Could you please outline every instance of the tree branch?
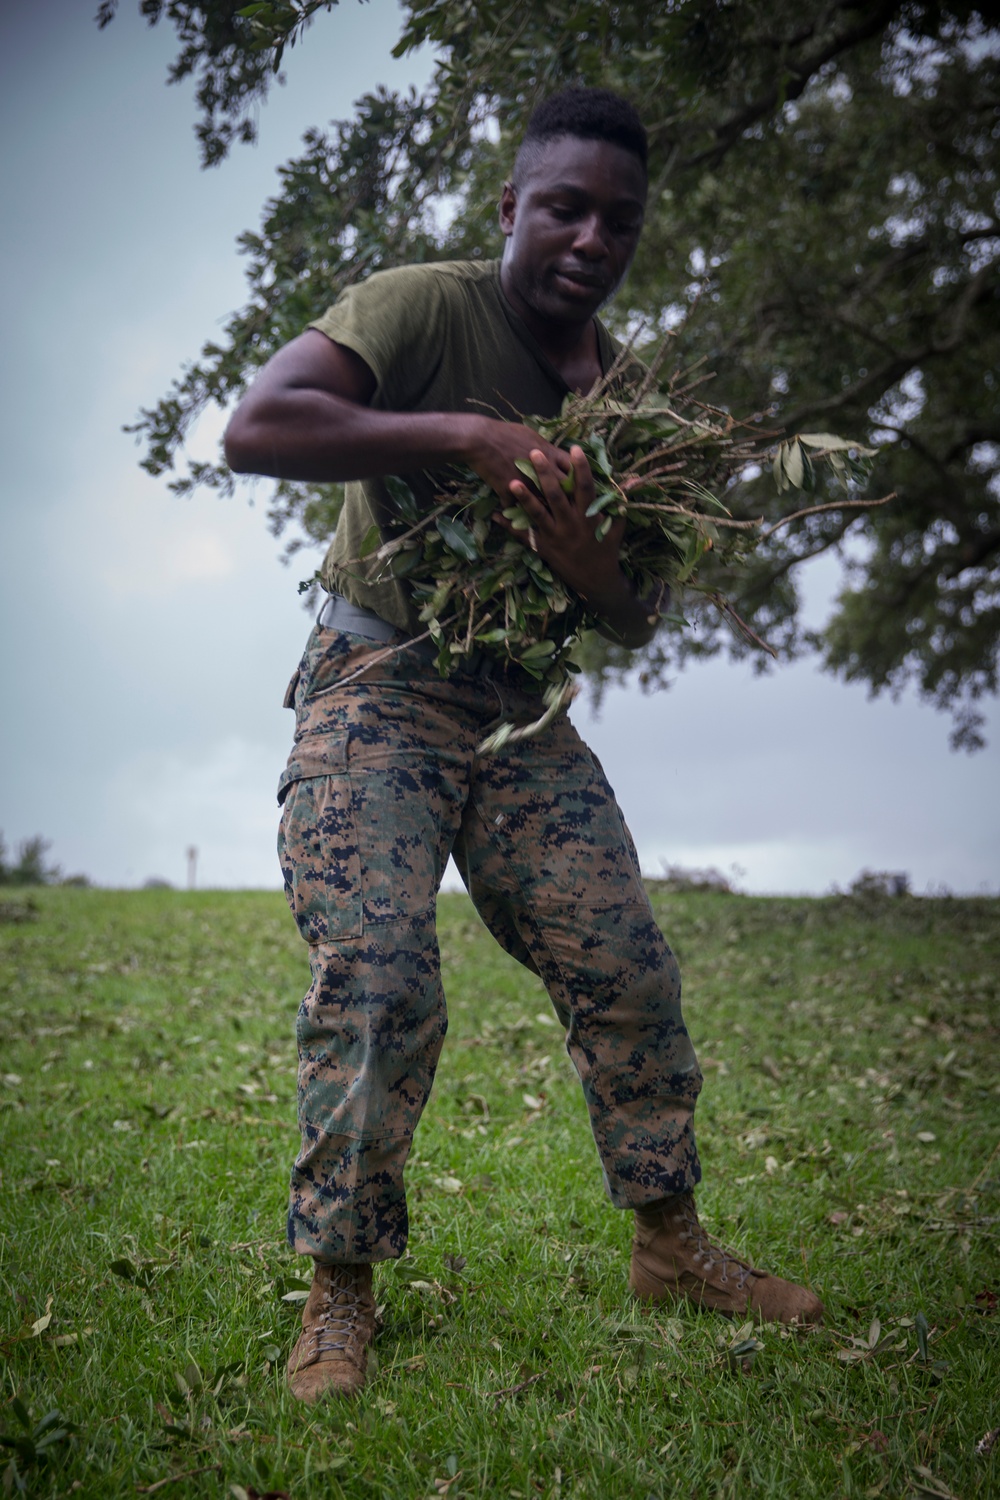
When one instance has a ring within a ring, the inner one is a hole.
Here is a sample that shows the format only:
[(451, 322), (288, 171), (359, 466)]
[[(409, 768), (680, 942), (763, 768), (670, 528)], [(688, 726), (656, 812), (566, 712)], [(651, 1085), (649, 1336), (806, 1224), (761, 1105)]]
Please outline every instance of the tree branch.
[(991, 279), (997, 274), (996, 264), (990, 263), (981, 268), (969, 281), (951, 308), (950, 330), (946, 337), (933, 336), (922, 348), (900, 353), (849, 386), (837, 395), (818, 401), (807, 403), (789, 413), (782, 414), (785, 427), (798, 427), (807, 418), (841, 409), (863, 399), (866, 393), (876, 389), (882, 394), (894, 386), (910, 371), (929, 359), (954, 352), (962, 342), (969, 317), (975, 306), (986, 297)]
[(810, 56), (805, 57), (797, 65), (791, 64), (787, 73), (777, 70), (775, 82), (767, 91), (714, 128), (715, 144), (679, 162), (682, 169), (692, 169), (705, 164), (717, 166), (750, 125), (774, 112), (781, 104), (793, 101), (803, 93), (814, 74), (836, 57), (879, 34), (902, 8), (900, 0), (883, 0), (878, 4), (864, 7), (864, 19), (846, 30), (837, 34)]
[(999, 273), (996, 263), (988, 262), (975, 273), (956, 302), (952, 318), (952, 331), (944, 341), (935, 339), (932, 346), (933, 352), (938, 354), (952, 352), (961, 343), (969, 315), (974, 307), (983, 297), (991, 279)]

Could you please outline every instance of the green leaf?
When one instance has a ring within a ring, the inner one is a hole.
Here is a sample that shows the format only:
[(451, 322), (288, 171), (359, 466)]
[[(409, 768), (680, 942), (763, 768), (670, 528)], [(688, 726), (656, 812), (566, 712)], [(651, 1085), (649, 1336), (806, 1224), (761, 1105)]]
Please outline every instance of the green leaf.
[(382, 543), (382, 535), (378, 524), (373, 524), (366, 533), (359, 550), (359, 558), (365, 558), (377, 550)]
[(13, 1450), (27, 1463), (31, 1463), (35, 1456), (35, 1446), (30, 1437), (14, 1437), (0, 1434), (0, 1446)]
[(691, 536), (685, 551), (684, 561), (676, 575), (677, 582), (682, 583), (688, 581), (694, 572), (698, 563), (708, 548), (707, 540), (698, 534)]
[(31, 1431), (31, 1421), (29, 1412), (20, 1397), (15, 1395), (11, 1400), (10, 1406), (18, 1420), (27, 1431)]
[(389, 568), (393, 577), (400, 578), (405, 577), (412, 573), (421, 562), (423, 557), (422, 551), (419, 546), (406, 549), (394, 555), (390, 562)]
[(534, 465), (529, 459), (517, 459), (515, 462), (515, 467), (535, 488), (540, 490), (540, 480)]
[(479, 561), (480, 553), (473, 534), (462, 522), (447, 516), (441, 516), (436, 523), (436, 528), (440, 536), (451, 549), (469, 562)]
[(866, 455), (874, 455), (877, 450), (863, 446), (856, 441), (847, 439), (828, 433), (798, 433), (797, 441), (813, 448), (824, 449), (834, 452), (853, 450)]
[(387, 475), (383, 481), (386, 489), (396, 509), (403, 518), (414, 525), (419, 518), (420, 511), (414, 493), (408, 484), (397, 475)]
[(793, 488), (802, 488), (804, 468), (802, 450), (797, 441), (793, 440), (787, 447), (783, 460), (785, 475)]
[[(46, 1450), (63, 1441), (70, 1435), (71, 1427), (63, 1426), (48, 1432), (41, 1440), (36, 1442), (35, 1446), (37, 1454), (43, 1454)], [(57, 1420), (60, 1413), (56, 1413)]]
[(598, 433), (594, 433), (588, 443), (588, 459), (592, 469), (596, 467), (603, 476), (611, 478), (612, 468), (603, 436)]
[(929, 1326), (925, 1315), (922, 1310), (917, 1312), (914, 1321), (917, 1337), (919, 1356), (925, 1362), (929, 1359), (928, 1350), (928, 1344)]
[(525, 651), (521, 653), (519, 659), (523, 663), (539, 661), (552, 655), (556, 648), (554, 641), (547, 639), (532, 644)]
[(783, 492), (787, 487), (787, 482), (784, 477), (783, 454), (783, 445), (779, 445), (774, 455), (772, 465), (772, 469), (774, 481), (779, 493)]
[(65, 1425), (61, 1412), (57, 1409), (52, 1409), (41, 1419), (35, 1428), (34, 1433), (36, 1440), (60, 1424)]
[(604, 491), (596, 494), (594, 499), (587, 508), (585, 512), (586, 516), (590, 517), (599, 513), (612, 501), (617, 497), (615, 491)]

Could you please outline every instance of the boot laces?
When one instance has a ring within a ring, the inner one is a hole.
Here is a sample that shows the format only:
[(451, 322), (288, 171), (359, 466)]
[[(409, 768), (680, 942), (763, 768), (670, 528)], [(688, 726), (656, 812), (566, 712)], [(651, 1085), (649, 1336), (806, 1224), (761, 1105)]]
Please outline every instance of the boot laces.
[(679, 1239), (693, 1244), (695, 1248), (693, 1259), (696, 1264), (702, 1262), (707, 1271), (721, 1266), (720, 1279), (724, 1284), (734, 1278), (738, 1290), (743, 1290), (753, 1273), (753, 1267), (740, 1260), (711, 1238), (700, 1223), (692, 1200), (688, 1199), (684, 1203), (681, 1217), (683, 1226), (679, 1230)]
[(357, 1279), (350, 1267), (344, 1266), (332, 1274), (312, 1331), (314, 1355), (346, 1350), (353, 1339), (364, 1305)]

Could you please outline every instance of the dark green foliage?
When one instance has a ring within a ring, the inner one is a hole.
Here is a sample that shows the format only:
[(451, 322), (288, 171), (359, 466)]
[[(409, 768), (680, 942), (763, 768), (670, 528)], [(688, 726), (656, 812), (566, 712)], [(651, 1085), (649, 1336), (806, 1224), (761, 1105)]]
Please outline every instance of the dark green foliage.
[[(317, 11), (332, 9), (339, 0), (270, 0), (270, 4), (240, 0), (139, 0), (139, 11), (152, 27), (165, 18), (174, 26), (181, 48), (168, 73), (168, 81), (173, 84), (193, 75), (197, 77), (195, 98), (202, 115), (195, 127), (204, 166), (219, 165), (234, 142), (253, 143), (258, 138), (253, 109), (265, 99), (272, 80), (283, 81), (279, 71), (285, 47), (295, 45)], [(119, 0), (99, 0), (96, 18), (101, 29), (114, 20)]]
[(16, 863), (8, 858), (5, 841), (0, 833), (0, 886), (33, 886), (57, 883), (61, 878), (61, 870), (56, 866), (46, 864), (46, 856), (51, 845), (49, 841), (37, 836), (21, 841), (18, 847)]
[[(515, 6), (496, 0), (407, 0), (397, 55), (430, 41), (438, 49), (438, 70), (424, 99), (371, 94), (329, 136), (310, 131), (302, 158), (283, 169), (280, 194), (267, 204), (262, 234), (243, 236), (251, 301), (136, 429), (148, 443), (147, 467), (156, 474), (173, 468), (190, 425), (207, 401), (230, 403), (263, 360), (358, 274), (404, 261), (495, 253), (497, 193), (530, 107), (541, 94), (573, 80), (618, 88), (633, 98), (651, 129), (651, 194), (645, 241), (614, 317), (623, 331), (644, 317), (659, 327), (679, 324), (677, 363), (702, 358), (715, 402), (740, 412), (759, 410), (792, 431), (821, 426), (881, 445), (878, 487), (898, 491), (894, 505), (858, 520), (821, 513), (775, 538), (742, 573), (737, 605), (743, 618), (787, 655), (814, 649), (830, 669), (894, 693), (908, 683), (955, 718), (955, 744), (980, 744), (977, 700), (997, 690), (1000, 406), (1000, 227), (997, 204), (1000, 139), (1000, 33), (989, 29), (984, 6), (903, 0), (831, 5), (822, 0), (634, 0)], [(238, 7), (145, 2), (145, 13), (173, 21), (183, 46), (174, 72), (228, 68), (225, 83), (206, 84), (198, 132), (213, 160), (247, 127), (247, 105), (262, 96), (282, 49), (329, 0)], [(796, 569), (802, 560), (833, 550), (844, 556), (844, 589), (826, 630), (810, 635), (799, 626)], [(323, 540), (336, 518), (336, 487), (280, 485), (272, 514), (276, 533), (295, 520), (311, 543)], [(655, 686), (688, 654), (717, 651), (725, 636), (707, 619), (697, 634), (661, 635), (644, 656), (642, 676)], [(753, 487), (731, 498), (735, 514), (774, 516), (773, 502)], [(194, 464), (175, 484), (232, 483), (224, 469)]]

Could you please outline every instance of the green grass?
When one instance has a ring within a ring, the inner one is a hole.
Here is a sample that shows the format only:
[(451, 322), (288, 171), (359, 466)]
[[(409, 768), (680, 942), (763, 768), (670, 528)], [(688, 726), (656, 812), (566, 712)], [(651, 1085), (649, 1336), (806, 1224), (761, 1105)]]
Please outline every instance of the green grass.
[[(0, 1280), (4, 1434), (23, 1440), (4, 1484), (40, 1495), (131, 1496), (177, 1474), (157, 1495), (227, 1496), (285, 1490), (291, 1497), (620, 1497), (989, 1495), (1000, 1490), (1000, 1445), (986, 1458), (974, 1446), (1000, 1419), (998, 972), (1000, 901), (897, 898), (793, 900), (653, 893), (684, 970), (687, 1018), (708, 1079), (699, 1109), (703, 1220), (739, 1251), (818, 1288), (829, 1310), (826, 1329), (806, 1336), (766, 1327), (752, 1361), (726, 1356), (739, 1330), (707, 1313), (648, 1314), (631, 1303), (625, 1285), (630, 1222), (606, 1204), (581, 1096), (540, 985), (495, 949), (464, 897), (441, 899), (441, 944), (452, 1023), (433, 1098), (418, 1133), (408, 1177), (413, 1231), (408, 1258), (375, 1274), (383, 1316), (376, 1372), (361, 1400), (304, 1410), (287, 1397), (281, 1375), (300, 1309), (285, 1297), (302, 1270), (283, 1242), (286, 1178), (295, 1146), (293, 1019), (307, 977), (306, 954), (279, 894), (34, 891), (35, 913), (0, 905)], [(25, 1431), (56, 1408), (71, 1429), (48, 1446)]]

